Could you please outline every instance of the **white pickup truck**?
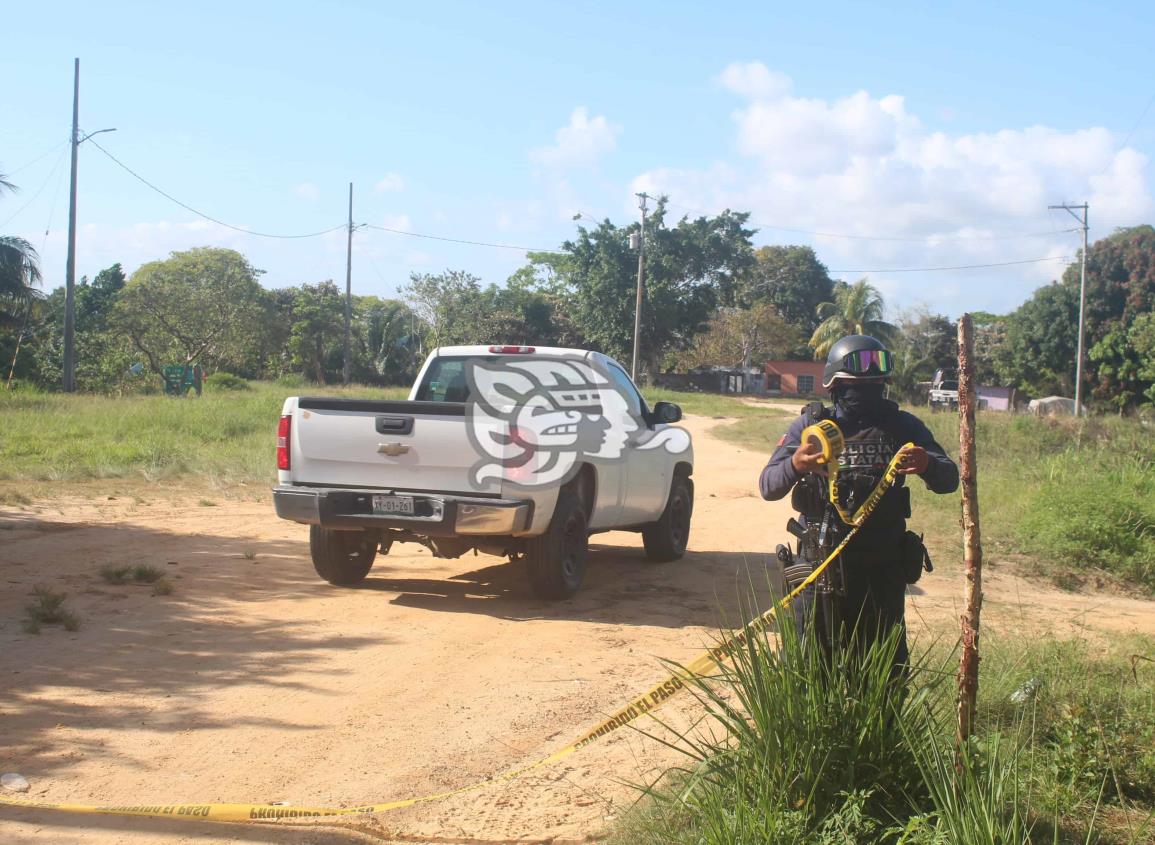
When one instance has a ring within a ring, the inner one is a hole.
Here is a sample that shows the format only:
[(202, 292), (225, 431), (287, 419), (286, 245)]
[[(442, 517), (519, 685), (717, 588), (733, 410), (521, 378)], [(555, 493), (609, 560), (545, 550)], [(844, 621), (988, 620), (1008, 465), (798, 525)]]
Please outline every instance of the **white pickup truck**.
[(932, 413), (942, 410), (952, 411), (957, 410), (959, 403), (959, 397), (957, 375), (954, 370), (940, 368), (935, 371), (928, 395), (928, 407)]
[(366, 578), (378, 553), (386, 554), (395, 542), (416, 542), (440, 557), (454, 558), (474, 549), (524, 562), (532, 588), (541, 598), (560, 599), (572, 596), (582, 584), (590, 533), (618, 530), (641, 532), (647, 557), (660, 562), (680, 558), (686, 549), (693, 506), (692, 447), (688, 433), (672, 424), (682, 419), (679, 406), (662, 401), (650, 408), (620, 364), (601, 353), (570, 349), (517, 346), (462, 346), (437, 348), (425, 362), (406, 401), (293, 396), (284, 402), (277, 440), (278, 485), (272, 490), (277, 516), (310, 526), (310, 551), (317, 573), (332, 584), (353, 585)]

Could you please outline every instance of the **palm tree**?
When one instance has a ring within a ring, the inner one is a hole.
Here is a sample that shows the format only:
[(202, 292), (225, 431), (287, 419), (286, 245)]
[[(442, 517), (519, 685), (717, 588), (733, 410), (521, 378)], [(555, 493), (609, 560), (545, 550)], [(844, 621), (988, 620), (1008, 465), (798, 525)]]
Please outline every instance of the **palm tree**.
[(897, 327), (883, 320), (885, 305), (880, 293), (865, 278), (852, 285), (839, 283), (834, 292), (834, 301), (820, 303), (815, 311), (821, 321), (808, 343), (814, 350), (816, 359), (824, 358), (833, 344), (841, 337), (852, 334), (870, 335), (885, 343), (891, 343), (898, 333)]
[[(7, 327), (18, 324), (41, 294), (34, 286), (40, 283), (39, 256), (30, 243), (22, 238), (11, 236), (0, 236), (0, 326)], [(0, 193), (16, 191), (16, 187), (0, 173)]]

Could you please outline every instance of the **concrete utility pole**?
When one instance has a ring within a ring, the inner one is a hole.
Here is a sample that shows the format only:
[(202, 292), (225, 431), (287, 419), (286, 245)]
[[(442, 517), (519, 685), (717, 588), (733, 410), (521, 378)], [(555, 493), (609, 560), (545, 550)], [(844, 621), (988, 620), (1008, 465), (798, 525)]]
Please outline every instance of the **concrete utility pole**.
[(77, 218), (77, 187), (78, 147), (86, 140), (95, 135), (116, 130), (112, 128), (98, 130), (80, 138), (78, 122), (79, 78), (79, 57), (74, 62), (74, 97), (72, 115), (70, 198), (69, 215), (68, 242), (66, 264), (63, 367), (62, 372), (62, 387), (65, 392), (73, 392), (75, 388), (75, 261)]
[(353, 183), (351, 181), (349, 188), (347, 252), (346, 295), (345, 299), (343, 359), (343, 383), (347, 386), (350, 382), (351, 319), (351, 258), (352, 238), (354, 230), (353, 217)]
[(634, 333), (631, 369), (631, 377), (636, 383), (638, 376), (641, 315), (644, 279), (644, 250), (645, 242), (646, 204), (649, 197), (644, 191), (635, 195), (639, 198), (639, 206), (641, 213), (641, 226), (638, 241), (638, 263)]
[(65, 392), (71, 392), (75, 390), (74, 305), (76, 224), (77, 204), (77, 172), (79, 139), (78, 120), (79, 74), (79, 57), (74, 62), (74, 95), (72, 115), (70, 202), (65, 288), (64, 338), (62, 387)]
[[(1060, 209), (1065, 210), (1081, 223), (1082, 232), (1081, 274), (1077, 350), (1077, 366), (1075, 392), (1075, 404), (1074, 413), (1076, 417), (1081, 415), (1082, 409), (1084, 322), (1088, 230), (1088, 217), (1089, 207), (1087, 203), (1079, 205), (1073, 205), (1065, 204), (1048, 206), (1049, 209)], [(1082, 217), (1074, 213), (1077, 209), (1082, 211)]]

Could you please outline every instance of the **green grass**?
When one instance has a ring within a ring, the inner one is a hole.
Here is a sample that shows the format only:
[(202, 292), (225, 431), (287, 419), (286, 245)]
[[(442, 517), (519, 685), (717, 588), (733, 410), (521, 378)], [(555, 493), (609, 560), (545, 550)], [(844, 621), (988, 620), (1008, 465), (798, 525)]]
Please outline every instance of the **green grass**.
[[(1077, 420), (1044, 418), (985, 413), (978, 416), (976, 434), (980, 512), (985, 553), (1007, 556), (1026, 555), (1026, 566), (1064, 586), (1075, 587), (1095, 581), (1122, 582), (1155, 592), (1155, 455), (1148, 432), (1136, 421), (1112, 417)], [(959, 549), (957, 497), (934, 496), (918, 483), (912, 485), (914, 514), (927, 514), (937, 540)], [(958, 454), (958, 418), (954, 415), (941, 414), (923, 416), (938, 440), (953, 456)]]
[(33, 598), (25, 607), (24, 629), (27, 633), (40, 634), (42, 625), (60, 625), (66, 630), (72, 632), (79, 630), (80, 620), (76, 614), (64, 605), (68, 595), (41, 585), (33, 588)]
[(195, 478), (218, 486), (274, 480), (275, 427), (284, 398), (304, 393), (357, 397), (404, 398), (407, 389), (355, 386), (348, 388), (295, 387), (274, 383), (253, 383), (250, 390), (224, 393), (207, 392), (202, 398), (174, 399), (161, 396), (112, 397), (0, 391), (0, 481), (74, 481), (94, 479), (140, 479), (155, 481)]
[(740, 419), (775, 418), (791, 414), (799, 402), (768, 400), (758, 400), (748, 397), (739, 397), (717, 394), (681, 391), (658, 388), (652, 388), (641, 391), (651, 406), (659, 401), (672, 402), (679, 405), (685, 413), (715, 418), (736, 418)]
[(99, 574), (106, 583), (117, 585), (125, 584), (131, 582), (139, 584), (152, 584), (164, 578), (164, 571), (150, 564), (122, 565), (109, 564), (101, 567)]
[[(882, 643), (863, 658), (842, 654), (824, 662), (813, 643), (785, 625), (780, 644), (756, 636), (715, 677), (689, 682), (706, 715), (693, 731), (673, 740), (686, 760), (655, 787), (642, 787), (645, 799), (617, 824), (610, 841), (616, 845), (754, 845), (758, 843), (908, 843), (914, 845), (1024, 845), (1028, 843), (1147, 843), (1155, 833), (1155, 665), (1132, 670), (1131, 654), (1151, 653), (1155, 640), (1123, 638), (1101, 653), (1080, 641), (1001, 641), (987, 632), (975, 738), (957, 758), (954, 741), (955, 654), (937, 646), (916, 661), (906, 696), (895, 695), (888, 673), (894, 643)], [(654, 735), (671, 743), (669, 732)]]

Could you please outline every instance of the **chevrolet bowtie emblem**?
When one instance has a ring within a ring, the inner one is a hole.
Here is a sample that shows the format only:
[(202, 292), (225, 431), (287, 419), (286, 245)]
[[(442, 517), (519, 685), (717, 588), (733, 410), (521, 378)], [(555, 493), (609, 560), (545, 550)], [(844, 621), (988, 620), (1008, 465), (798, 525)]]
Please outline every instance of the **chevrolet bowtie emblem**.
[(410, 446), (399, 443), (380, 443), (377, 448), (378, 453), (393, 457), (408, 453), (410, 450)]

